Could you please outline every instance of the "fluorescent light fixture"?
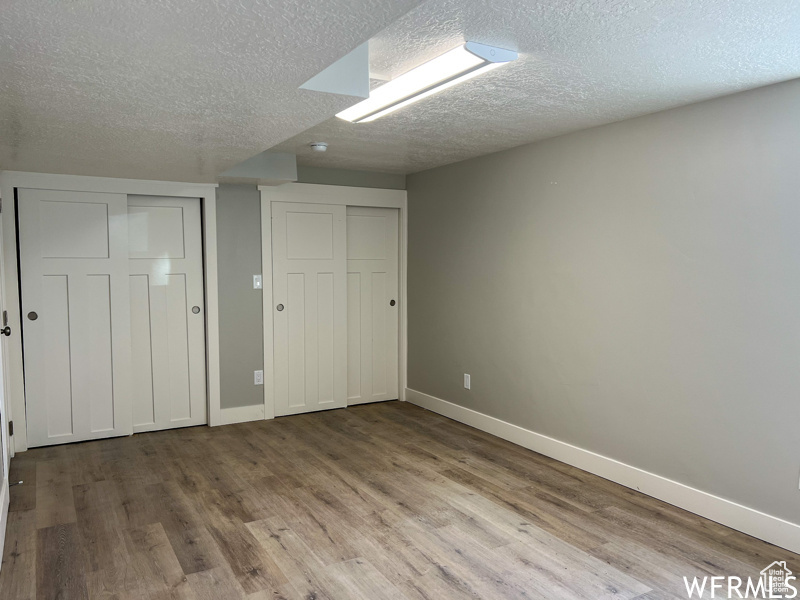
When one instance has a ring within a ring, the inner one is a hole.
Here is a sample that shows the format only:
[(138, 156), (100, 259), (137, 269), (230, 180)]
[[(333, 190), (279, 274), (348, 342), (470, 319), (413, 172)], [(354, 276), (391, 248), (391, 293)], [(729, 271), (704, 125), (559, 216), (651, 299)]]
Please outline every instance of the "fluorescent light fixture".
[(401, 75), (370, 92), (369, 98), (337, 114), (339, 118), (356, 123), (364, 123), (372, 121), (448, 88), (514, 60), (518, 57), (516, 52), (471, 42), (467, 42)]

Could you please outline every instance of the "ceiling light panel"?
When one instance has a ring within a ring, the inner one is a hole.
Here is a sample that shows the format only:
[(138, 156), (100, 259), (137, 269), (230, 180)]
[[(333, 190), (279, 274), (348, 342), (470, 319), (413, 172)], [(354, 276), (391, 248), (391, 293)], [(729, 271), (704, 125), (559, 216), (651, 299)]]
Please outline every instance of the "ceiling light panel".
[(369, 98), (337, 114), (339, 118), (356, 123), (370, 122), (455, 85), (516, 59), (518, 53), (471, 42), (467, 42), (405, 73), (370, 92)]

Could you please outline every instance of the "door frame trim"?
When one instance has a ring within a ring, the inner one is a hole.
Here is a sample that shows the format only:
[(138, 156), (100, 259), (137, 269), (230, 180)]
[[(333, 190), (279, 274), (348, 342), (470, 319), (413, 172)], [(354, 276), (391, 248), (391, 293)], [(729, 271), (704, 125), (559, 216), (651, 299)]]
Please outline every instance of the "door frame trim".
[[(190, 183), (20, 172), (3, 170), (0, 174), (0, 198), (4, 199), (3, 248), (6, 269), (4, 275), (6, 309), (12, 330), (21, 333), (16, 218), (16, 188), (23, 188), (89, 192), (102, 192), (132, 195), (149, 195), (197, 198), (201, 199), (205, 297), (206, 304), (207, 392), (209, 425), (220, 424), (220, 381), (216, 211), (216, 184)], [(27, 429), (21, 335), (13, 335), (8, 339), (7, 408), (9, 415), (15, 422), (14, 449), (18, 452), (27, 450)]]
[[(399, 209), (399, 296), (401, 304), (399, 315), (398, 389), (399, 399), (404, 401), (407, 382), (407, 191), (399, 190), (299, 183), (290, 183), (279, 186), (258, 186), (261, 196), (262, 264), (263, 278), (263, 300), (264, 382), (274, 382), (273, 343), (272, 242), (272, 227), (271, 202), (321, 204)], [(274, 400), (274, 386), (264, 384), (264, 419), (271, 419), (275, 417)]]

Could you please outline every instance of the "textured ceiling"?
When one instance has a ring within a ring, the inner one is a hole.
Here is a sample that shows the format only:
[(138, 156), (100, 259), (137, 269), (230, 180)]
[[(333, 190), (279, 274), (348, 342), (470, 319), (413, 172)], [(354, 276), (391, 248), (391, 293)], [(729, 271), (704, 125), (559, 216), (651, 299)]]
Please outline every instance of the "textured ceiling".
[[(580, 129), (800, 76), (800, 3), (796, 0), (432, 0), (149, 0), (0, 0), (0, 169), (213, 182), (221, 171), (270, 147), (299, 154), (301, 165), (412, 172)], [(355, 102), (352, 98), (297, 89), (302, 83), (370, 37), (372, 77), (389, 79), (468, 39), (520, 51), (519, 60), (370, 124), (355, 125), (328, 117)], [(327, 154), (311, 154), (307, 143), (319, 140), (331, 143)]]
[(1, 0), (0, 5), (0, 169), (171, 180), (214, 181), (219, 172), (314, 125), (355, 102), (352, 98), (302, 90), (297, 87), (417, 5), (420, 0), (151, 0), (143, 2), (124, 0)]
[[(800, 77), (800, 1), (792, 0), (428, 0), (373, 38), (370, 44), (372, 76), (387, 80), (467, 40), (518, 50), (521, 59), (371, 123), (356, 125), (333, 118), (276, 147), (283, 151), (298, 152), (300, 165), (413, 172), (573, 131), (789, 79)], [(327, 154), (312, 154), (306, 144), (318, 140), (330, 143)]]

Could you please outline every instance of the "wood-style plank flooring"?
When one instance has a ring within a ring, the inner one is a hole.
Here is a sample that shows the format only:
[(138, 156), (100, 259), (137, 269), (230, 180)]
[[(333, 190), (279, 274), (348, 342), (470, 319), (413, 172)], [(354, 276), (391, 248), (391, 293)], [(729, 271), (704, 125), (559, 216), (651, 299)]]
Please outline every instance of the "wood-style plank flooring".
[(800, 569), (798, 556), (610, 482), (411, 405), (394, 402), (215, 428), (200, 427), (32, 450), (13, 458), (11, 478), (25, 483), (12, 489), (8, 531), (0, 576), (0, 596), (3, 600), (54, 599), (179, 599), (194, 600), (339, 599), (558, 598), (662, 600), (687, 597), (682, 577), (721, 575), (754, 576), (774, 560), (788, 560), (791, 569)]

